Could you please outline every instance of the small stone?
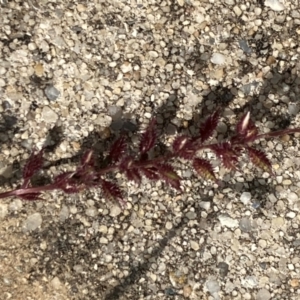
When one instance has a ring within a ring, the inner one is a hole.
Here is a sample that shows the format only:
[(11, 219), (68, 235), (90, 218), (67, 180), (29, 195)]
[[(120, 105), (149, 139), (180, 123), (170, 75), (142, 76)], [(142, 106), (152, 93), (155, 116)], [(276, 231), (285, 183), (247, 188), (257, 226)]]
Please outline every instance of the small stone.
[(282, 184), (285, 185), (291, 185), (292, 183), (293, 182), (289, 179), (286, 179), (282, 181)]
[(6, 84), (4, 80), (5, 79), (0, 78), (0, 87), (4, 87)]
[(244, 287), (249, 288), (253, 288), (257, 286), (258, 284), (257, 278), (254, 276), (247, 276), (243, 279), (241, 279), (241, 282)]
[(251, 197), (251, 193), (249, 192), (243, 192), (240, 198), (241, 201), (244, 205), (248, 205), (250, 203)]
[[(9, 210), (12, 211), (16, 212), (17, 211), (21, 209), (23, 205), (23, 203), (20, 199), (16, 199), (12, 201), (9, 205)], [(0, 209), (0, 219), (1, 217), (1, 207)]]
[(41, 63), (37, 63), (34, 67), (35, 72), (36, 76), (41, 77), (43, 76), (44, 72), (44, 68), (42, 64)]
[(190, 220), (191, 220), (195, 219), (197, 215), (196, 214), (194, 211), (189, 211), (186, 215), (186, 217)]
[(111, 217), (115, 217), (119, 215), (122, 211), (119, 205), (115, 205), (111, 207), (110, 211), (110, 215)]
[(23, 224), (23, 231), (26, 232), (33, 231), (40, 227), (42, 223), (42, 217), (40, 213), (35, 213), (27, 217)]
[(144, 114), (145, 118), (150, 119), (152, 117), (151, 113), (147, 112)]
[(42, 111), (42, 116), (43, 120), (47, 123), (54, 123), (58, 120), (58, 116), (49, 106), (45, 106)]
[(8, 213), (8, 205), (3, 203), (0, 203), (0, 219), (6, 218), (5, 217)]
[(207, 201), (201, 201), (199, 204), (199, 206), (207, 211), (209, 210), (211, 206), (211, 202)]
[(60, 222), (64, 222), (69, 216), (69, 210), (67, 206), (65, 205), (63, 205), (59, 215), (59, 218)]
[(223, 54), (217, 53), (213, 53), (212, 57), (211, 58), (211, 62), (214, 64), (221, 65), (225, 63), (226, 58)]
[(121, 64), (121, 68), (120, 66), (122, 72), (125, 73), (131, 72), (132, 71), (132, 67), (131, 63), (127, 62), (125, 62), (122, 66)]
[(99, 228), (99, 232), (102, 232), (100, 233), (106, 234), (108, 231), (108, 229), (106, 225), (100, 225)]
[(282, 227), (283, 227), (283, 226), (285, 222), (284, 218), (280, 217), (275, 217), (277, 218), (272, 219), (272, 227), (276, 229), (278, 229)]
[(286, 216), (287, 218), (294, 219), (296, 217), (296, 213), (292, 211), (291, 211), (287, 213)]
[(267, 300), (271, 299), (271, 295), (269, 291), (265, 289), (260, 289), (262, 290), (259, 290), (256, 296), (256, 300)]
[(188, 298), (191, 294), (192, 292), (192, 287), (189, 285), (185, 285), (183, 288), (183, 293), (184, 297)]
[(86, 11), (87, 8), (85, 8), (87, 7), (82, 4), (78, 4), (77, 6), (77, 10), (80, 12), (82, 12)]
[(104, 237), (101, 237), (99, 241), (101, 245), (102, 244), (108, 244), (108, 239)]
[(61, 288), (61, 283), (58, 277), (55, 277), (51, 280), (51, 284), (54, 289), (57, 290)]
[(233, 228), (238, 226), (238, 221), (230, 217), (229, 215), (225, 214), (221, 214), (218, 218), (222, 226), (227, 226), (225, 227)]
[(242, 12), (240, 8), (238, 6), (234, 6), (233, 10), (234, 12), (238, 17), (241, 16)]
[(300, 279), (295, 278), (293, 280), (292, 278), (289, 282), (290, 285), (294, 288), (298, 287), (300, 283), (299, 280)]
[(6, 166), (2, 168), (0, 168), (0, 175), (4, 177), (5, 178), (11, 178), (13, 174), (13, 169), (12, 165), (7, 165), (9, 166)]
[(259, 247), (263, 248), (263, 249), (267, 247), (267, 242), (265, 240), (261, 239), (258, 241), (258, 243)]
[(246, 232), (250, 232), (252, 230), (251, 221), (251, 220), (245, 217), (241, 219), (239, 223), (239, 228), (240, 226), (241, 231)]
[(73, 270), (77, 273), (82, 273), (83, 271), (83, 266), (81, 265), (75, 265), (73, 268)]
[(87, 216), (91, 217), (95, 217), (97, 214), (97, 209), (94, 207), (89, 207), (91, 208), (87, 208), (85, 213), (86, 213)]
[(219, 273), (221, 277), (226, 277), (229, 271), (229, 265), (225, 262), (221, 262), (218, 264), (219, 272)]
[(107, 112), (110, 117), (111, 115), (111, 117), (113, 121), (121, 119), (123, 111), (122, 112), (122, 108), (114, 105), (110, 105), (109, 107), (108, 105)]
[(149, 51), (149, 56), (151, 56), (153, 58), (157, 58), (158, 57), (158, 53), (155, 51)]
[(290, 192), (287, 196), (287, 199), (291, 202), (293, 203), (299, 200), (299, 199), (298, 195), (294, 192)]
[(108, 263), (112, 261), (113, 259), (112, 255), (108, 254), (106, 254), (104, 258), (105, 258), (105, 262)]
[(288, 106), (288, 110), (290, 115), (295, 115), (293, 116), (297, 115), (300, 109), (299, 105), (296, 103), (290, 103)]
[(199, 248), (199, 243), (198, 243), (195, 241), (190, 241), (190, 246), (193, 250), (198, 251), (200, 247)]
[(46, 97), (49, 99), (47, 100), (53, 101), (57, 99), (60, 95), (60, 91), (57, 89), (52, 85), (48, 85), (45, 89), (44, 92), (45, 90)]
[(172, 229), (173, 225), (169, 220), (168, 223), (167, 221), (165, 226), (167, 230), (168, 230)]
[(217, 280), (210, 279), (206, 281), (205, 285), (207, 289), (212, 295), (219, 292), (220, 290), (220, 286)]
[(276, 11), (281, 11), (285, 9), (285, 6), (278, 0), (265, 0), (265, 6), (269, 7), (273, 10)]
[(240, 47), (245, 53), (249, 54), (253, 51), (252, 50), (248, 45), (247, 41), (245, 40), (239, 40), (239, 45)]

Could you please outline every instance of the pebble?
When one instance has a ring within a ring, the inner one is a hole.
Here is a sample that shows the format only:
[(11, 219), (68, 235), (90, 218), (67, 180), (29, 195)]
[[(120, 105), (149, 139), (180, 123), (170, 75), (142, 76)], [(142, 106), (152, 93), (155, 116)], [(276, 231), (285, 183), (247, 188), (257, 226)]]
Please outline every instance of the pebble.
[[(18, 199), (16, 199), (12, 201), (9, 205), (9, 210), (15, 212), (21, 209), (23, 205), (23, 204), (22, 200)], [(1, 212), (0, 214), (0, 219), (1, 217)]]
[(167, 230), (169, 230), (173, 228), (173, 226), (172, 222), (168, 221), (166, 222), (166, 226), (165, 226)]
[(276, 229), (279, 229), (284, 225), (285, 221), (282, 217), (279, 217), (272, 219), (272, 227)]
[(65, 205), (63, 205), (60, 212), (59, 217), (60, 222), (64, 222), (69, 216), (69, 208)]
[(57, 89), (52, 85), (48, 85), (45, 89), (44, 92), (45, 90), (46, 97), (49, 99), (47, 100), (53, 101), (57, 99), (60, 95), (60, 91)]
[(199, 204), (200, 207), (207, 211), (210, 210), (211, 206), (211, 202), (207, 201), (201, 201)]
[(292, 211), (291, 211), (287, 213), (286, 216), (287, 218), (294, 219), (296, 217), (296, 213)]
[(199, 248), (199, 243), (198, 243), (195, 241), (190, 241), (190, 246), (193, 250), (198, 251), (200, 247)]
[(260, 289), (256, 295), (256, 300), (269, 300), (271, 299), (271, 295), (269, 291), (265, 289)]
[(197, 216), (195, 212), (193, 211), (189, 211), (186, 215), (187, 218), (191, 220), (195, 219)]
[(248, 54), (252, 53), (252, 50), (249, 46), (246, 40), (239, 40), (239, 45), (240, 47), (244, 52)]
[(294, 192), (290, 192), (287, 196), (287, 199), (292, 203), (294, 203), (298, 201), (299, 199), (298, 195)]
[(239, 223), (239, 228), (242, 230), (240, 231), (246, 232), (250, 232), (252, 229), (251, 222), (252, 221), (248, 218), (245, 217), (241, 219)]
[(288, 107), (288, 111), (290, 115), (295, 116), (299, 113), (300, 107), (298, 103), (289, 103)]
[(132, 71), (132, 67), (131, 63), (127, 62), (125, 62), (122, 66), (121, 64), (121, 68), (120, 66), (122, 72), (125, 73), (131, 72)]
[(219, 292), (220, 290), (220, 286), (217, 280), (211, 279), (210, 279), (206, 281), (205, 285), (210, 294), (214, 295), (214, 294)]
[(115, 205), (111, 207), (110, 211), (110, 215), (111, 217), (115, 217), (119, 215), (120, 213), (121, 215), (122, 210), (119, 205)]
[(265, 0), (265, 6), (269, 7), (273, 10), (276, 11), (280, 11), (285, 10), (285, 5), (284, 7), (283, 3), (278, 0)]
[(219, 272), (219, 273), (221, 277), (226, 277), (229, 271), (229, 265), (225, 262), (221, 262), (218, 264)]
[(26, 220), (24, 221), (23, 226), (23, 231), (26, 232), (33, 231), (39, 228), (42, 224), (42, 217), (40, 213), (33, 213), (32, 215), (28, 216)]
[(51, 280), (51, 284), (54, 289), (57, 290), (61, 288), (61, 283), (58, 277), (55, 277)]
[(241, 195), (240, 200), (244, 205), (248, 205), (250, 203), (251, 199), (251, 193), (249, 192), (243, 192)]
[(225, 64), (226, 57), (222, 54), (218, 53), (213, 53), (212, 58), (211, 56), (211, 61), (213, 64), (220, 65)]
[(5, 218), (8, 213), (8, 205), (4, 203), (0, 203), (0, 219), (1, 219)]
[(247, 276), (243, 279), (242, 277), (241, 281), (242, 285), (246, 288), (253, 288), (257, 286), (258, 284), (256, 276), (250, 275), (251, 276)]
[(43, 120), (47, 123), (56, 123), (57, 119), (58, 121), (58, 116), (56, 112), (53, 111), (49, 106), (45, 106), (44, 108), (43, 106), (42, 112), (42, 116)]
[(183, 288), (183, 296), (186, 298), (190, 297), (190, 296), (192, 292), (192, 287), (189, 285), (185, 285)]
[(218, 216), (218, 218), (221, 224), (221, 226), (225, 226), (229, 228), (239, 227), (238, 226), (238, 220), (236, 220), (230, 217), (230, 216), (226, 214), (222, 214)]

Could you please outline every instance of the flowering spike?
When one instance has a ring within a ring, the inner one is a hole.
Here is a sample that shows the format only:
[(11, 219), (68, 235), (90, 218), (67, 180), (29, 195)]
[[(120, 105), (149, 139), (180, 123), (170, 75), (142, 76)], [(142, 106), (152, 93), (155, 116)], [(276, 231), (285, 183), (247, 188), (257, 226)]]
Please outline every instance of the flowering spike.
[(139, 185), (140, 185), (141, 181), (142, 178), (138, 169), (136, 168), (131, 168), (133, 169), (129, 169), (124, 171), (126, 176), (127, 176), (128, 180), (129, 180), (133, 181)]
[(210, 147), (215, 153), (219, 159), (221, 159), (223, 166), (227, 169), (232, 170), (236, 170), (236, 166), (238, 162), (238, 158), (241, 153), (242, 149), (241, 147), (235, 146), (228, 142), (223, 142), (223, 143)]
[(42, 168), (43, 162), (43, 153), (44, 149), (42, 149), (35, 154), (34, 151), (33, 151), (25, 165), (23, 169), (23, 178), (25, 181), (29, 179)]
[(149, 168), (141, 168), (141, 170), (142, 174), (146, 176), (148, 179), (153, 180), (158, 180), (160, 177), (158, 171), (155, 167), (151, 167)]
[(66, 193), (69, 194), (76, 193), (82, 190), (83, 189), (83, 185), (73, 177), (76, 175), (76, 172), (68, 172), (60, 174), (54, 178), (54, 182), (58, 188), (62, 190)]
[(219, 112), (217, 109), (212, 115), (207, 118), (205, 122), (201, 125), (200, 130), (200, 139), (202, 143), (208, 140), (212, 135), (217, 126), (220, 116), (219, 117)]
[[(243, 140), (242, 141), (247, 143), (252, 141), (257, 137), (258, 131), (258, 130), (254, 123), (251, 121), (250, 116), (250, 112), (249, 112), (245, 114), (244, 114), (242, 118), (239, 121), (236, 126), (236, 130), (238, 139), (239, 141)], [(235, 136), (233, 139), (236, 138)]]
[(141, 176), (137, 167), (135, 167), (134, 160), (132, 157), (128, 156), (124, 158), (120, 164), (120, 171), (124, 172), (128, 180), (130, 180), (135, 182), (138, 184), (140, 184), (141, 180)]
[(260, 150), (250, 147), (247, 148), (249, 156), (251, 160), (254, 165), (269, 173), (273, 175), (273, 173), (271, 163), (264, 152)]
[(121, 207), (123, 207), (127, 204), (126, 203), (123, 198), (122, 192), (121, 191), (117, 185), (109, 181), (103, 180), (101, 180), (101, 186), (105, 197), (111, 200), (117, 200)]
[(94, 161), (93, 150), (87, 150), (84, 154), (81, 159), (81, 166), (94, 166)]
[(120, 160), (124, 154), (124, 151), (125, 153), (127, 147), (126, 143), (126, 139), (124, 135), (121, 135), (112, 145), (109, 153), (109, 157), (112, 162), (115, 162)]
[(238, 133), (238, 134), (243, 135), (244, 135), (248, 128), (249, 123), (250, 119), (250, 112), (247, 112), (247, 113), (243, 115), (243, 116), (237, 124), (237, 128), (236, 129)]
[(156, 120), (154, 119), (152, 119), (147, 128), (145, 132), (142, 134), (139, 147), (140, 151), (140, 154), (142, 154), (146, 153), (151, 149), (154, 147), (156, 140), (157, 136), (156, 129)]
[(182, 135), (183, 136), (178, 136), (174, 141), (172, 146), (174, 154), (175, 154), (179, 157), (189, 160), (193, 158), (196, 152), (193, 146), (193, 142), (191, 140), (188, 136)]
[(206, 180), (210, 180), (216, 182), (217, 182), (216, 176), (215, 176), (213, 168), (211, 164), (211, 163), (204, 159), (200, 158), (195, 158), (193, 161), (193, 166), (197, 173), (198, 174), (203, 178)]
[(179, 190), (180, 188), (180, 182), (181, 178), (178, 176), (173, 167), (167, 164), (160, 164), (158, 167), (159, 174), (161, 179), (165, 181), (171, 186)]

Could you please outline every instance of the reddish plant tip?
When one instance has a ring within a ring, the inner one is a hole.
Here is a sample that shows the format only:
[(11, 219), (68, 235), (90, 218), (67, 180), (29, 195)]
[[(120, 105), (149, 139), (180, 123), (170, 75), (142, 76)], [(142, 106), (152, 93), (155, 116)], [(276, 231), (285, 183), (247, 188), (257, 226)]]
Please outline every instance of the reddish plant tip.
[(23, 179), (25, 180), (29, 179), (41, 169), (43, 165), (43, 156), (44, 148), (36, 153), (33, 151), (25, 165), (23, 169)]
[(149, 124), (145, 131), (142, 135), (140, 141), (139, 149), (140, 151), (140, 155), (147, 153), (150, 150), (155, 146), (157, 136), (156, 127), (156, 120), (154, 119), (152, 119)]
[(109, 158), (111, 162), (115, 162), (120, 161), (126, 151), (127, 148), (126, 139), (124, 135), (120, 137), (112, 144), (108, 157)]
[(219, 119), (220, 117), (219, 112), (217, 109), (212, 115), (207, 118), (205, 122), (201, 125), (199, 133), (200, 133), (200, 139), (202, 143), (203, 143), (209, 139), (212, 135), (216, 128), (218, 124)]

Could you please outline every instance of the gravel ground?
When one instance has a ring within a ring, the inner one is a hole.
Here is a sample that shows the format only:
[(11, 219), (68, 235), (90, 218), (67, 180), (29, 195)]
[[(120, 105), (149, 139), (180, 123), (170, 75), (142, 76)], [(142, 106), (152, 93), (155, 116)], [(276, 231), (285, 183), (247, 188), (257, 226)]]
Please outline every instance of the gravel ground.
[[(137, 139), (137, 127), (144, 126), (155, 113), (162, 132), (160, 139), (165, 144), (178, 132), (194, 132), (197, 123), (219, 106), (223, 107), (222, 122), (218, 128), (219, 135), (226, 137), (240, 115), (249, 110), (258, 127), (264, 131), (300, 125), (299, 107), (300, 3), (296, 0), (145, 0), (37, 1), (1, 0), (0, 5), (0, 90), (1, 107), (0, 135), (1, 145), (0, 174), (1, 192), (17, 186), (20, 181), (22, 167), (34, 147), (40, 147), (46, 142), (54, 148), (46, 157), (54, 163), (43, 173), (42, 182), (59, 171), (72, 168), (81, 150), (93, 144), (100, 154), (122, 127), (128, 131), (134, 144)], [(222, 299), (293, 300), (300, 299), (300, 218), (299, 143), (298, 136), (260, 143), (272, 161), (276, 176), (272, 177), (244, 163), (241, 172), (227, 173), (219, 166), (222, 187), (218, 187), (199, 180), (186, 166), (179, 171), (184, 180), (181, 194), (161, 184), (144, 181), (140, 188), (115, 176), (126, 193), (128, 204), (123, 212), (117, 205), (105, 201), (99, 191), (89, 191), (76, 195), (67, 196), (60, 193), (44, 194), (45, 201), (23, 202), (17, 199), (0, 200), (0, 299), (197, 299)]]

